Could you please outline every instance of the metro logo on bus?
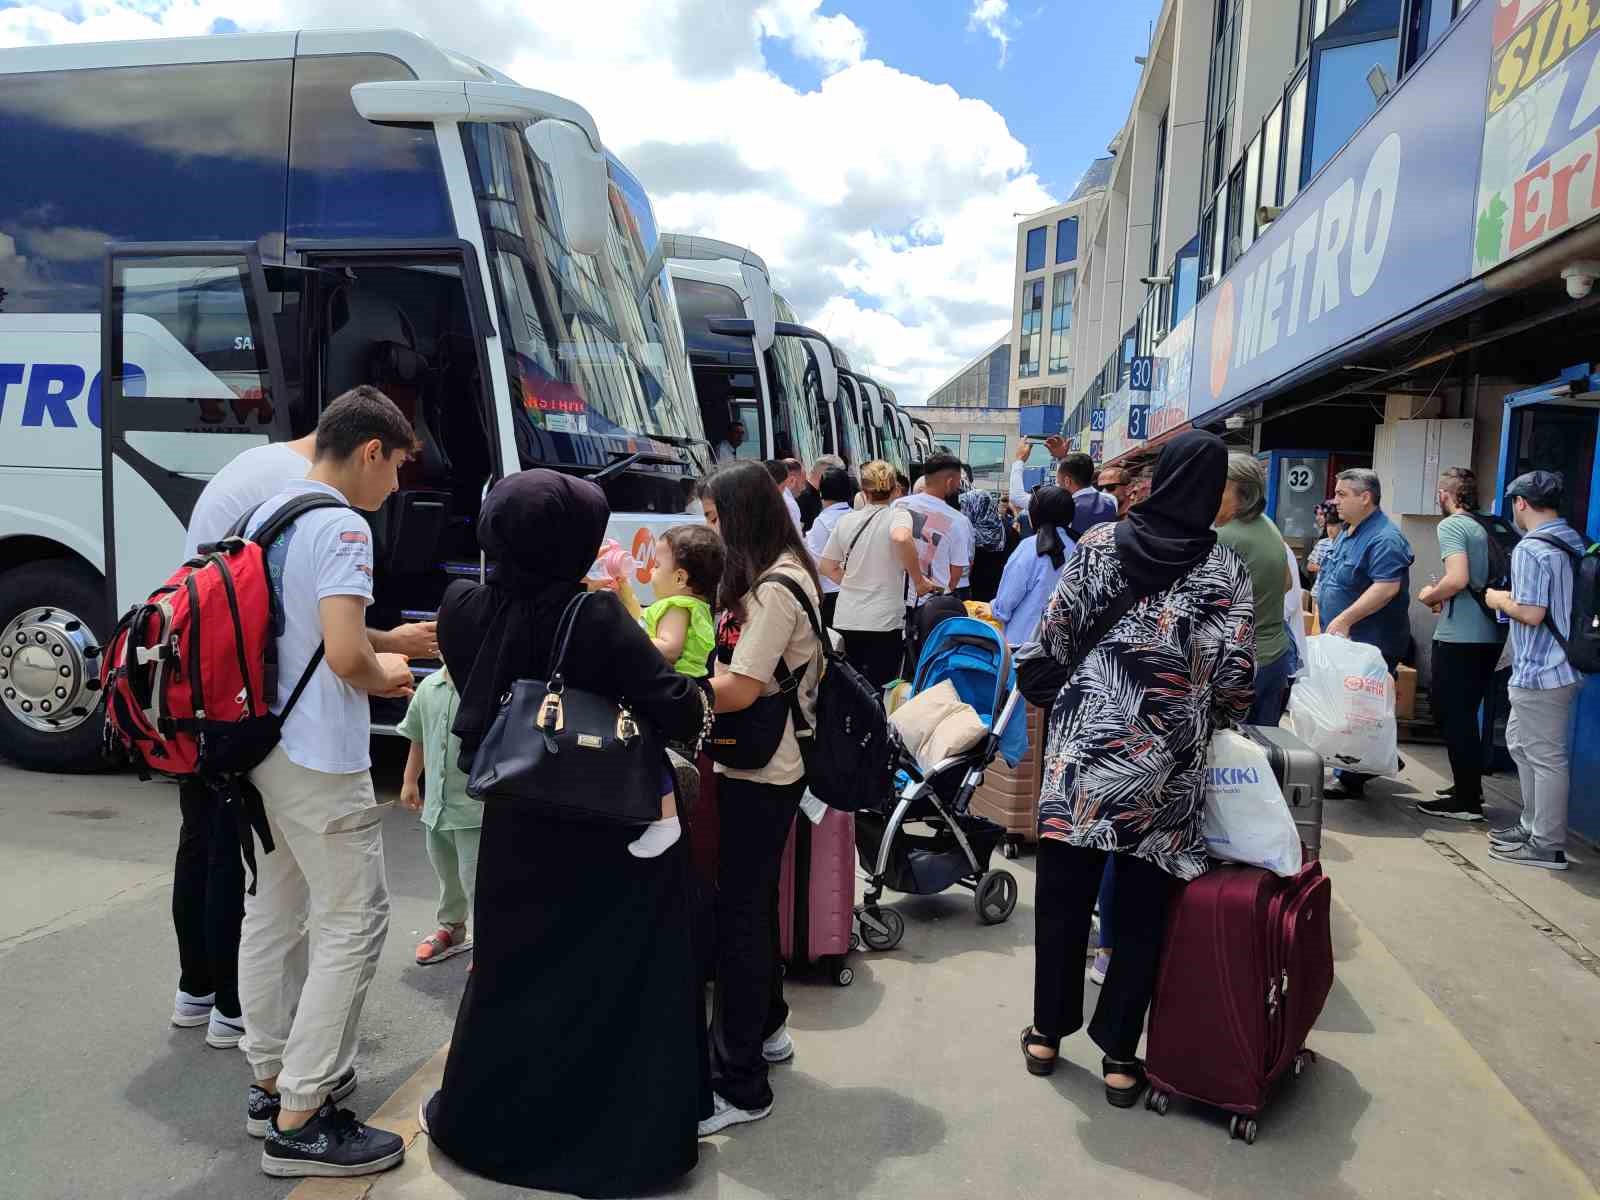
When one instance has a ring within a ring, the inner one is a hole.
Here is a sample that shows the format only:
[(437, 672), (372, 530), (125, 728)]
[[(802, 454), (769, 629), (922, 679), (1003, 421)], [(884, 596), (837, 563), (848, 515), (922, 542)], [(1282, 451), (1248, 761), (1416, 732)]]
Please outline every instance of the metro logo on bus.
[[(72, 363), (38, 363), (0, 362), (0, 422), (4, 421), (8, 408), (15, 403), (14, 396), (20, 393), (22, 409), (17, 424), (25, 428), (50, 427), (72, 429), (80, 427), (71, 405), (84, 394), (87, 373), (82, 366)], [(101, 423), (101, 375), (97, 372), (88, 384), (86, 419), (97, 430)], [(125, 379), (124, 390), (129, 395), (145, 395), (146, 371), (133, 364), (124, 364)]]

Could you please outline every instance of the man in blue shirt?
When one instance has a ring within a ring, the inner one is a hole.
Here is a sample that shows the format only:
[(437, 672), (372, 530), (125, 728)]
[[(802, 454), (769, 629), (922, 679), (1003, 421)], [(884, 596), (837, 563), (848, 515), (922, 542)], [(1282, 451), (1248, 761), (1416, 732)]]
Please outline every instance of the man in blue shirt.
[[(1381, 509), (1381, 485), (1374, 471), (1352, 468), (1338, 474), (1334, 498), (1345, 528), (1324, 560), (1319, 576), (1319, 605), (1325, 633), (1378, 647), (1392, 673), (1409, 646), (1409, 570), (1415, 558), (1407, 539)], [(1351, 772), (1337, 772), (1337, 783), (1325, 793), (1334, 799), (1361, 796), (1369, 776)]]
[(1509, 689), (1511, 713), (1505, 738), (1518, 768), (1523, 810), (1516, 824), (1491, 831), (1491, 857), (1504, 862), (1556, 870), (1568, 869), (1565, 853), (1569, 783), (1569, 723), (1582, 679), (1568, 661), (1565, 647), (1570, 631), (1575, 566), (1584, 549), (1584, 540), (1558, 513), (1564, 482), (1559, 472), (1533, 471), (1516, 478), (1506, 492), (1513, 505), (1513, 519), (1524, 535), (1511, 555), (1511, 589), (1486, 591), (1486, 604), (1511, 619), (1512, 670)]

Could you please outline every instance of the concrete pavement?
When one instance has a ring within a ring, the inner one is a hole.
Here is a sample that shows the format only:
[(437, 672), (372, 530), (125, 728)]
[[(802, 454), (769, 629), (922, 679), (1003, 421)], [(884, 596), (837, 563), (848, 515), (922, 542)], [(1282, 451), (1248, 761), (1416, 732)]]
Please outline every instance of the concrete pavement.
[[(769, 1120), (704, 1142), (699, 1167), (679, 1189), (683, 1196), (754, 1197), (1042, 1196), (1594, 1196), (1600, 1166), (1600, 980), (1591, 965), (1600, 855), (1577, 850), (1567, 876), (1487, 866), (1482, 831), (1408, 816), (1406, 802), (1438, 785), (1425, 760), (1410, 748), (1406, 780), (1374, 784), (1372, 801), (1330, 804), (1324, 857), (1335, 884), (1336, 987), (1310, 1045), (1322, 1056), (1263, 1117), (1257, 1145), (1229, 1141), (1221, 1115), (1176, 1102), (1167, 1117), (1109, 1109), (1098, 1085), (1098, 1054), (1081, 1035), (1064, 1046), (1067, 1061), (1051, 1080), (1026, 1075), (1015, 1042), (1030, 1010), (1032, 858), (1013, 864), (1023, 899), (1010, 925), (980, 928), (965, 893), (900, 901), (909, 926), (903, 947), (888, 955), (859, 955), (853, 988), (800, 978), (790, 985), (798, 1059), (776, 1073), (777, 1108)], [(176, 969), (167, 910), (177, 802), (167, 785), (117, 778), (49, 778), (0, 769), (0, 986), (11, 1018), (0, 1037), (0, 1198), (284, 1197), (291, 1189), (257, 1171), (258, 1145), (241, 1132), (247, 1070), (239, 1054), (206, 1049), (199, 1033), (165, 1025)], [(402, 1169), (373, 1180), (301, 1183), (294, 1196), (473, 1200), (515, 1194), (454, 1169), (415, 1129), (415, 1104), (437, 1081), (467, 957), (422, 971), (410, 963), (415, 937), (431, 925), (432, 884), (413, 817), (393, 812), (385, 823), (394, 909), (388, 946), (367, 1006), (354, 1108), (416, 1139)], [(392, 758), (380, 778), (392, 790), (398, 776)]]

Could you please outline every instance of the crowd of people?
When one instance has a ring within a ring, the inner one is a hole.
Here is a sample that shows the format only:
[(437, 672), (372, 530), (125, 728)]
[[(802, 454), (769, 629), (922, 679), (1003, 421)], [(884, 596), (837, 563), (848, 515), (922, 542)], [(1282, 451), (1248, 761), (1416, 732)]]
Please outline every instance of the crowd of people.
[[(814, 721), (824, 648), (805, 609), (814, 607), (852, 665), (881, 688), (906, 674), (918, 608), (949, 598), (983, 604), (1012, 647), (1036, 640), (1069, 676), (1047, 719), (1040, 805), (1034, 1015), (1020, 1042), (1028, 1072), (1050, 1074), (1063, 1039), (1083, 1027), (1082, 962), (1097, 905), (1101, 938), (1091, 977), (1103, 985), (1088, 1033), (1102, 1049), (1107, 1101), (1126, 1108), (1145, 1086), (1138, 1054), (1170, 895), (1209, 866), (1199, 829), (1207, 748), (1219, 724), (1277, 721), (1306, 650), (1299, 565), (1268, 515), (1261, 464), (1197, 430), (1168, 441), (1148, 471), (1103, 468), (1051, 438), (1055, 483), (1022, 488), (1023, 444), (1005, 497), (971, 487), (957, 458), (935, 454), (913, 485), (885, 462), (723, 460), (695, 489), (688, 517), (655, 545), (651, 604), (591, 574), (611, 515), (603, 490), (579, 477), (541, 469), (512, 474), (489, 490), (477, 522), (487, 577), (450, 585), (434, 622), (366, 630), (374, 568), (367, 513), (384, 504), (416, 439), (397, 407), (366, 386), (329, 404), (311, 438), (245, 452), (210, 480), (193, 514), (188, 553), (313, 492), (339, 502), (306, 515), (265, 549), (277, 600), (280, 697), (321, 656), (270, 757), (253, 773), (273, 845), (247, 894), (234, 815), (197, 787), (185, 787), (173, 911), (182, 965), (173, 1024), (207, 1027), (211, 1045), (240, 1045), (252, 1069), (246, 1124), (271, 1175), (362, 1175), (398, 1164), (404, 1144), (337, 1105), (356, 1088), (356, 1033), (389, 922), (381, 814), (370, 773), (368, 696), (409, 697), (401, 804), (419, 811), (439, 888), (436, 929), (415, 950), (424, 966), (473, 950), (442, 1085), (420, 1112), (435, 1147), (469, 1169), (505, 1183), (593, 1196), (658, 1191), (696, 1165), (698, 1139), (772, 1113), (771, 1065), (793, 1058), (777, 935), (780, 860), (807, 783), (798, 730)], [(1525, 821), (1493, 833), (1497, 857), (1553, 865), (1565, 836), (1565, 718), (1578, 685), (1560, 650), (1571, 587), (1564, 548), (1582, 546), (1558, 515), (1559, 479), (1538, 471), (1511, 486), (1517, 524), (1528, 533), (1510, 557), (1509, 587), (1495, 587), (1470, 472), (1453, 468), (1440, 483), (1442, 579), (1418, 594), (1441, 618), (1432, 662), (1456, 785), (1425, 812), (1480, 813), (1479, 770), (1467, 729), (1499, 658), (1500, 612), (1511, 621), (1511, 749), (1524, 779)], [(783, 693), (793, 707), (771, 757), (755, 766), (718, 766), (716, 939), (700, 942), (680, 774), (662, 762), (661, 813), (642, 828), (590, 823), (467, 793), (474, 760), (514, 683), (559, 671), (566, 687), (610, 697), (671, 741), (694, 747), (718, 718)], [(1322, 631), (1377, 644), (1392, 667), (1405, 655), (1410, 549), (1383, 511), (1375, 475), (1343, 471), (1307, 563)], [(444, 667), (414, 687), (411, 660), (438, 658)], [(712, 961), (711, 1017), (706, 1021), (703, 960)]]

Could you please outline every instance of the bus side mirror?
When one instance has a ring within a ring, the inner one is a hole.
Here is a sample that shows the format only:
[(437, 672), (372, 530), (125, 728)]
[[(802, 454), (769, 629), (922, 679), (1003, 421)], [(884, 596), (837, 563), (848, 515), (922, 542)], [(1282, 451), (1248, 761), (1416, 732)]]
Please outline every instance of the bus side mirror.
[(593, 149), (585, 132), (569, 122), (553, 119), (536, 121), (526, 132), (526, 138), (535, 155), (550, 168), (554, 179), (555, 197), (567, 246), (578, 254), (597, 255), (605, 249), (611, 224), (609, 173), (604, 155)]

